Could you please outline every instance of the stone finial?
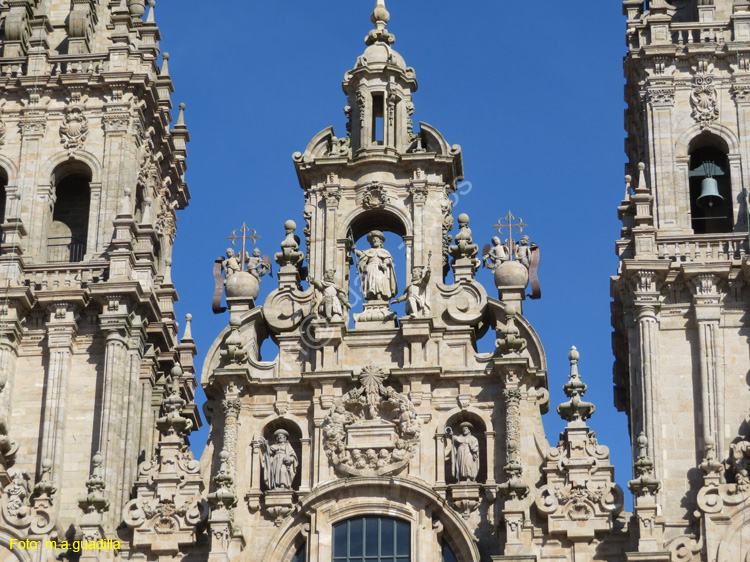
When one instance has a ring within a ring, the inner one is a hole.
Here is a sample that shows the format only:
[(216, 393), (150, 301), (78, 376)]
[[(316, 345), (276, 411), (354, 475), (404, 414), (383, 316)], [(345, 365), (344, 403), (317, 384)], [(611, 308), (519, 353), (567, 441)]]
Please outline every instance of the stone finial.
[(48, 498), (56, 493), (56, 487), (52, 484), (51, 472), (53, 464), (51, 460), (47, 458), (42, 460), (40, 477), (38, 482), (34, 485), (34, 494), (38, 497), (43, 496)]
[(128, 0), (128, 6), (131, 17), (136, 18), (141, 18), (145, 12), (145, 6), (146, 4), (145, 0)]
[(145, 198), (143, 206), (143, 213), (141, 221), (141, 225), (151, 225), (153, 220), (152, 215), (152, 208), (153, 200), (150, 198)]
[(704, 458), (698, 467), (704, 474), (704, 481), (714, 478), (719, 477), (723, 467), (723, 465), (716, 457), (715, 442), (711, 437), (706, 438)]
[(156, 4), (154, 0), (150, 0), (148, 3), (149, 9), (150, 7), (149, 13), (147, 19), (147, 23), (154, 24), (155, 22), (155, 14), (154, 10), (155, 8), (155, 4)]
[(645, 192), (647, 193), (649, 191), (648, 189), (645, 172), (645, 165), (643, 162), (638, 163), (639, 176), (638, 185), (635, 190), (642, 193)]
[(167, 285), (172, 284), (171, 273), (172, 260), (170, 258), (166, 258), (168, 259), (165, 259), (165, 270), (163, 284)]
[(386, 8), (385, 4), (385, 0), (377, 0), (376, 6), (371, 16), (371, 20), (375, 26), (374, 30), (370, 31), (365, 41), (368, 46), (378, 42), (383, 42), (389, 44), (389, 45), (395, 43), (395, 36), (386, 30), (386, 25), (390, 20), (390, 14)]
[(632, 175), (625, 175), (624, 179), (625, 181), (625, 192), (624, 201), (630, 201), (632, 179)]
[(172, 378), (172, 386), (170, 394), (162, 400), (162, 405), (163, 416), (157, 419), (155, 424), (157, 428), (162, 434), (165, 441), (170, 440), (179, 440), (189, 434), (193, 428), (193, 422), (190, 420), (180, 415), (187, 403), (180, 395), (180, 380), (183, 373), (180, 363), (176, 363), (171, 372)]
[(660, 482), (653, 477), (654, 464), (649, 457), (648, 452), (648, 439), (642, 430), (637, 439), (638, 454), (634, 466), (634, 472), (635, 478), (628, 483), (628, 487), (636, 497), (650, 496), (654, 496), (661, 486)]
[(189, 341), (192, 341), (191, 324), (192, 318), (192, 314), (188, 313), (185, 317), (186, 321), (184, 334), (181, 340), (181, 343)]
[(297, 224), (292, 220), (287, 220), (284, 226), (286, 234), (285, 240), (281, 242), (281, 251), (275, 254), (274, 259), (282, 268), (291, 266), (296, 268), (301, 264), (304, 258), (304, 253), (299, 251), (299, 242), (295, 234)]
[(248, 354), (242, 347), (243, 342), (239, 332), (240, 320), (233, 316), (230, 320), (230, 333), (224, 343), (224, 349), (220, 349), (220, 356), (229, 363), (241, 364), (247, 360)]
[(573, 346), (569, 354), (571, 369), (568, 382), (563, 386), (563, 390), (570, 400), (559, 405), (557, 410), (560, 416), (571, 424), (581, 425), (595, 413), (595, 404), (581, 400), (587, 389), (587, 385), (582, 381), (578, 372), (578, 363), (580, 356), (575, 346)]
[(186, 105), (185, 103), (180, 103), (179, 106), (179, 112), (177, 121), (176, 125), (177, 127), (181, 126), (184, 127), (185, 125), (185, 120), (184, 116)]
[(126, 216), (131, 214), (131, 201), (130, 199), (131, 195), (131, 191), (128, 187), (124, 191), (123, 197), (121, 201), (120, 215), (124, 215)]
[(527, 348), (527, 340), (520, 336), (520, 332), (517, 326), (515, 325), (516, 309), (513, 305), (507, 305), (505, 309), (506, 323), (504, 328), (498, 331), (498, 338), (496, 341), (496, 346), (500, 351), (501, 355), (518, 354)]
[(168, 77), (169, 75), (168, 61), (170, 56), (168, 52), (166, 52), (162, 54), (163, 62), (161, 70), (160, 75), (164, 77)]
[(86, 513), (101, 513), (108, 510), (110, 503), (104, 495), (106, 484), (104, 477), (103, 462), (103, 457), (99, 451), (92, 457), (92, 471), (85, 484), (88, 491), (87, 495), (79, 499), (79, 507)]
[(213, 479), (216, 486), (216, 491), (208, 495), (208, 500), (214, 509), (230, 509), (234, 507), (238, 504), (237, 495), (233, 492), (234, 482), (228, 467), (229, 454), (227, 450), (223, 449), (219, 454), (219, 467), (216, 475)]

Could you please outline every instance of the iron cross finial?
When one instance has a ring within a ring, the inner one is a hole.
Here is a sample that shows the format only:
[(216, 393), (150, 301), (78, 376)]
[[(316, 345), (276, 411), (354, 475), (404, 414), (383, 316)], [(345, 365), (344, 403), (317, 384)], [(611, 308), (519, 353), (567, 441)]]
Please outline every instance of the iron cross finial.
[(242, 242), (241, 247), (240, 266), (242, 271), (244, 271), (247, 257), (246, 252), (246, 244), (249, 240), (249, 245), (253, 246), (260, 237), (255, 230), (250, 228), (243, 221), (243, 225), (238, 229), (233, 230), (231, 236), (226, 238), (231, 241), (231, 246), (235, 246), (236, 241), (241, 240)]
[[(520, 217), (515, 217), (509, 209), (508, 214), (504, 217), (499, 218), (496, 225), (493, 226), (502, 237), (503, 233), (503, 230), (508, 229), (508, 242), (510, 258), (513, 259), (515, 254), (514, 250), (513, 229), (516, 228), (519, 235), (527, 225), (521, 221), (524, 220)], [(505, 219), (506, 223), (501, 222)], [(516, 223), (512, 222), (517, 219)]]

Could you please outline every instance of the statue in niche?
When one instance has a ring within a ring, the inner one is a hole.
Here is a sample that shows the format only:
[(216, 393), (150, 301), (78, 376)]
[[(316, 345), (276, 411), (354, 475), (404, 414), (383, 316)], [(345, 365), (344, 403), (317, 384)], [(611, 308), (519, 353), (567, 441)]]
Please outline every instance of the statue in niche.
[(431, 251), (428, 257), (428, 264), (426, 268), (416, 267), (412, 268), (412, 278), (403, 295), (400, 297), (391, 301), (391, 305), (401, 302), (406, 301), (406, 313), (408, 317), (413, 318), (420, 316), (425, 316), (431, 310), (427, 300), (427, 287), (431, 274), (430, 265), (431, 255)]
[(264, 482), (268, 490), (281, 489), (292, 489), (292, 483), (296, 475), (299, 462), (296, 454), (288, 440), (290, 435), (286, 430), (280, 429), (274, 432), (274, 443), (270, 444), (262, 437), (261, 442), (265, 450), (265, 461)]
[(229, 247), (226, 251), (226, 258), (221, 264), (222, 272), (224, 273), (225, 281), (229, 279), (233, 275), (242, 269), (233, 249)]
[(531, 267), (534, 250), (538, 247), (536, 243), (530, 243), (530, 239), (527, 235), (523, 235), (515, 248), (515, 259), (528, 269)]
[(507, 245), (503, 244), (498, 236), (492, 237), (492, 246), (486, 245), (483, 252), (483, 261), (486, 268), (493, 270), (498, 266), (509, 260), (509, 253)]
[(385, 238), (382, 232), (375, 230), (368, 234), (367, 239), (372, 248), (362, 251), (352, 248), (358, 259), (357, 270), (360, 275), (363, 298), (368, 301), (376, 300), (387, 301), (397, 294), (397, 285), (392, 256), (383, 246)]
[(459, 483), (463, 481), (476, 481), (479, 470), (479, 444), (478, 439), (472, 434), (473, 426), (468, 422), (464, 422), (459, 425), (460, 435), (456, 435), (450, 427), (446, 427), (446, 433), (451, 441), (452, 474)]
[(345, 311), (351, 308), (346, 291), (334, 283), (335, 270), (331, 269), (325, 272), (324, 281), (319, 281), (311, 277), (308, 280), (311, 286), (315, 287), (322, 296), (320, 299), (316, 294), (316, 301), (312, 309), (324, 317), (328, 321), (341, 320)]
[(271, 264), (270, 259), (266, 256), (261, 257), (261, 249), (255, 248), (251, 256), (246, 259), (247, 267), (247, 272), (254, 276), (258, 281), (267, 273), (272, 276)]

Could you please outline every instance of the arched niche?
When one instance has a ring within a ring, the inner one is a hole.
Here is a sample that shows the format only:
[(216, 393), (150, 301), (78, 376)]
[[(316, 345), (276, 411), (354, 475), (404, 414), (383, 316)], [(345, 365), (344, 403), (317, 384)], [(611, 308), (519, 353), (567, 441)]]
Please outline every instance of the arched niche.
[(34, 553), (39, 552), (19, 548), (16, 544), (12, 549), (10, 546), (12, 540), (24, 540), (25, 538), (20, 537), (5, 529), (0, 529), (0, 562), (31, 562), (32, 559), (29, 553)]
[[(466, 422), (470, 423), (474, 427), (471, 431), (472, 435), (477, 438), (479, 446), (479, 470), (476, 479), (476, 483), (486, 483), (488, 478), (488, 474), (492, 474), (488, 453), (488, 430), (484, 418), (478, 413), (467, 409), (463, 410), (455, 411), (447, 417), (443, 427), (452, 429), (454, 435), (461, 435), (460, 425)], [(445, 469), (446, 483), (451, 484), (455, 484), (459, 481), (453, 473), (453, 451), (446, 455), (445, 462)], [(451, 440), (449, 436), (446, 441), (447, 450), (451, 449)]]
[(318, 487), (300, 501), (299, 508), (283, 521), (272, 538), (262, 558), (269, 562), (285, 562), (293, 559), (301, 544), (300, 537), (308, 536), (307, 553), (309, 562), (330, 562), (332, 558), (332, 545), (333, 527), (338, 523), (359, 516), (390, 517), (409, 522), (411, 533), (411, 561), (441, 560), (442, 541), (447, 541), (454, 553), (458, 562), (478, 562), (480, 558), (476, 542), (461, 516), (447, 506), (446, 502), (428, 485), (418, 481), (393, 477), (358, 477), (329, 482)]
[(47, 239), (47, 261), (53, 263), (79, 262), (83, 261), (90, 246), (89, 234), (93, 230), (92, 225), (91, 185), (92, 171), (84, 162), (69, 160), (57, 166), (50, 177), (54, 192), (54, 201)]
[[(309, 465), (309, 459), (304, 459), (303, 446), (303, 432), (300, 426), (295, 422), (290, 419), (283, 417), (279, 417), (269, 421), (264, 427), (262, 433), (265, 440), (271, 447), (275, 442), (275, 433), (280, 430), (285, 431), (288, 435), (288, 441), (295, 453), (298, 461), (296, 474), (293, 480), (291, 489), (296, 490), (300, 490), (302, 482), (302, 473)], [(265, 461), (262, 474), (261, 485), (261, 490), (265, 492), (269, 489), (265, 482), (268, 469), (267, 461)]]
[(371, 247), (366, 238), (369, 233), (376, 230), (385, 233), (391, 233), (401, 238), (401, 242), (397, 245), (392, 241), (386, 241), (384, 248), (389, 251), (394, 259), (394, 267), (398, 288), (402, 290), (413, 262), (413, 247), (412, 224), (410, 219), (402, 209), (389, 204), (377, 209), (356, 208), (342, 222), (342, 228), (338, 237), (337, 262), (344, 265), (345, 276), (343, 280), (352, 295), (352, 305), (357, 306), (358, 302), (354, 295), (360, 296), (360, 303), (362, 298), (359, 280), (355, 277), (356, 273), (350, 273), (350, 266), (357, 264), (350, 252), (350, 240), (355, 243), (357, 250), (365, 250)]

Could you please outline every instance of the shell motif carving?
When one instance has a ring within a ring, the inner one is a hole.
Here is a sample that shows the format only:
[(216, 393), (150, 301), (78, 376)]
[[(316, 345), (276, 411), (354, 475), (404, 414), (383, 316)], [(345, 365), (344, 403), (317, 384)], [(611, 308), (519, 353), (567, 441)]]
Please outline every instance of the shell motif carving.
[(335, 401), (323, 423), (324, 449), (331, 462), (340, 473), (350, 476), (377, 476), (394, 474), (406, 466), (417, 451), (420, 438), (420, 429), (415, 408), (406, 396), (383, 384), (388, 374), (380, 367), (366, 366), (359, 376), (360, 386)]
[(697, 121), (701, 123), (706, 124), (717, 119), (719, 115), (717, 91), (713, 83), (713, 77), (709, 75), (699, 75), (695, 77), (693, 90), (690, 97), (692, 109), (692, 117)]
[(60, 127), (60, 133), (61, 141), (65, 148), (72, 150), (82, 146), (87, 137), (89, 129), (88, 120), (79, 107), (71, 107), (66, 110), (66, 114), (63, 122)]

